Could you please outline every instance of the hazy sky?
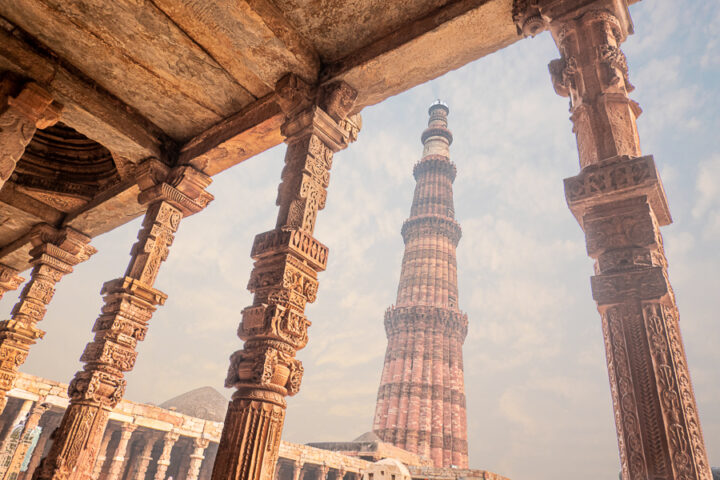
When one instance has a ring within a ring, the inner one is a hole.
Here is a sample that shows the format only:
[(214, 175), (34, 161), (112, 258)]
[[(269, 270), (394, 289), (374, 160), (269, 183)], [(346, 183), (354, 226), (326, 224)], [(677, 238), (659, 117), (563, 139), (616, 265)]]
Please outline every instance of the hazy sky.
[[(331, 248), (329, 269), (321, 274), (318, 301), (307, 310), (312, 323), (309, 346), (299, 353), (306, 371), (300, 395), (290, 399), (284, 439), (295, 442), (349, 440), (370, 429), (386, 343), (382, 314), (395, 300), (403, 248), (400, 226), (409, 213), (414, 185), (411, 168), (421, 155), (420, 134), (426, 125), (428, 105), (438, 96), (450, 105), (449, 123), (455, 138), (450, 153), (459, 170), (455, 184), (456, 215), (464, 231), (458, 250), (460, 307), (468, 313), (470, 327), (464, 350), (471, 466), (492, 470), (515, 479), (554, 480), (617, 478), (619, 462), (599, 317), (589, 289), (592, 262), (586, 255), (583, 234), (565, 204), (562, 179), (578, 173), (577, 154), (568, 116), (568, 100), (554, 95), (546, 64), (559, 55), (549, 35), (545, 32), (366, 110), (360, 140), (335, 157), (326, 210), (320, 212), (316, 237)], [(636, 91), (631, 95), (645, 109), (638, 126), (644, 153), (656, 156), (675, 223), (663, 229), (671, 276), (681, 314), (681, 323), (711, 465), (720, 465), (720, 348), (717, 312), (720, 301), (720, 115), (720, 2), (648, 0), (631, 7), (637, 31), (624, 45)], [(246, 287), (251, 267), (249, 253), (254, 235), (274, 227), (276, 193), (285, 149), (282, 145), (217, 176), (210, 188), (216, 199), (206, 211), (184, 221), (156, 284), (170, 299), (155, 314), (127, 390), (128, 399), (157, 403), (204, 384), (229, 394), (222, 386), (230, 353), (242, 345), (235, 335), (241, 310), (252, 302)], [(123, 274), (140, 220), (93, 240), (100, 253), (61, 282), (42, 327), (48, 334), (33, 350), (23, 370), (30, 373), (67, 382), (80, 366), (79, 357), (101, 305), (100, 285)], [(18, 295), (5, 294), (0, 313), (7, 316)]]

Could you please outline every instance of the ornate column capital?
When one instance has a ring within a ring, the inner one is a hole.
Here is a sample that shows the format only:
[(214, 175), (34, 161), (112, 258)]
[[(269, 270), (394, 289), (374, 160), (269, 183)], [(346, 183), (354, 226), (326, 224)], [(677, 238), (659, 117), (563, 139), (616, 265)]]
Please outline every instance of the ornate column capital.
[(19, 275), (19, 271), (4, 264), (0, 264), (0, 300), (6, 291), (15, 290), (23, 283), (25, 279)]
[(150, 204), (161, 201), (167, 202), (177, 209), (186, 217), (203, 210), (215, 197), (205, 190), (212, 182), (212, 178), (191, 165), (182, 165), (171, 169), (155, 158), (146, 160), (137, 167), (135, 174), (137, 183), (141, 190), (138, 199), (141, 204)]
[(54, 124), (59, 120), (62, 106), (54, 101), (51, 95), (45, 90), (34, 82), (24, 83), (13, 75), (6, 73), (0, 79), (0, 189), (13, 173), (16, 164), (23, 154), (27, 145), (38, 128), (46, 128)]
[(565, 24), (570, 21), (580, 18), (586, 13), (593, 10), (605, 10), (619, 19), (622, 23), (621, 27), (625, 37), (634, 31), (628, 8), (627, 0), (584, 0), (579, 2), (570, 0), (513, 0), (512, 18), (517, 28), (518, 34), (532, 37), (548, 29), (552, 30), (553, 34)]

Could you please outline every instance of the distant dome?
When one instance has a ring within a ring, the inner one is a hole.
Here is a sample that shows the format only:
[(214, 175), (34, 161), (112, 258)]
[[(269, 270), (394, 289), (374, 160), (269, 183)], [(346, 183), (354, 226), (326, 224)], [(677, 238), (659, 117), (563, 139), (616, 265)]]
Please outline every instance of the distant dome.
[(192, 390), (166, 401), (158, 406), (167, 410), (173, 408), (178, 412), (195, 417), (218, 422), (223, 422), (225, 418), (225, 414), (228, 404), (228, 400), (220, 393), (212, 387), (207, 386)]
[(382, 441), (374, 432), (370, 431), (367, 432), (354, 439), (353, 442), (378, 442)]
[(399, 470), (404, 476), (411, 477), (410, 472), (404, 464), (398, 460), (394, 458), (385, 458), (374, 463), (377, 465), (388, 465), (393, 466)]

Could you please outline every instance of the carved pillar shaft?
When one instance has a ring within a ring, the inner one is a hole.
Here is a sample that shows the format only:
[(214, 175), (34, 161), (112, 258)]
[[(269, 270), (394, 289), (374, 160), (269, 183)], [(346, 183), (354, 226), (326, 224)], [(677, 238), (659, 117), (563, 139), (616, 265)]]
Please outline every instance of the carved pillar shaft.
[(172, 450), (180, 435), (171, 431), (166, 434), (163, 438), (163, 449), (157, 463), (157, 467), (154, 480), (165, 480), (167, 470), (170, 464)]
[(187, 473), (185, 480), (197, 480), (199, 476), (201, 466), (204, 459), (204, 452), (209, 444), (209, 440), (200, 438), (196, 438), (193, 445), (194, 449), (193, 452), (190, 456), (190, 460)]
[(318, 467), (318, 471), (317, 480), (327, 480), (328, 475), (329, 471), (329, 467), (327, 465), (323, 464)]
[(24, 363), (30, 348), (45, 333), (36, 326), (45, 316), (47, 306), (53, 297), (56, 283), (66, 274), (71, 273), (73, 266), (87, 259), (97, 251), (88, 245), (90, 238), (68, 227), (58, 231), (47, 225), (42, 225), (36, 229), (31, 239), (34, 248), (30, 251), (33, 267), (30, 280), (25, 286), (9, 320), (0, 321), (0, 413), (5, 408), (7, 392), (13, 387), (17, 375), (18, 367)]
[(27, 145), (38, 128), (43, 129), (55, 124), (59, 119), (61, 108), (60, 104), (54, 103), (49, 93), (35, 83), (30, 82), (23, 86), (6, 74), (0, 81), (0, 190), (10, 177), (15, 169), (16, 164), (23, 154)]
[(300, 480), (303, 466), (303, 462), (296, 460), (293, 464), (293, 480)]
[(110, 465), (107, 477), (107, 480), (117, 480), (121, 475), (125, 462), (125, 457), (128, 445), (133, 432), (137, 429), (137, 425), (124, 423), (121, 427), (121, 431), (120, 438), (115, 450), (114, 456)]
[(571, 117), (577, 139), (581, 173), (564, 181), (567, 202), (585, 233), (588, 253), (595, 261), (595, 275), (592, 279), (592, 291), (601, 315), (621, 461), (623, 480), (669, 479), (676, 480), (710, 480), (711, 476), (679, 329), (676, 302), (668, 279), (667, 266), (659, 227), (672, 223), (663, 188), (652, 156), (642, 156), (635, 121), (641, 110), (627, 95), (634, 87), (629, 83), (627, 61), (619, 46), (633, 30), (626, 3), (620, 0), (597, 0), (581, 7), (540, 1), (530, 7), (531, 15), (523, 14), (517, 1), (515, 13), (521, 29), (533, 33), (548, 24), (562, 57), (550, 63), (549, 68), (557, 94), (570, 97)]
[(95, 338), (86, 347), (80, 360), (86, 363), (69, 384), (70, 404), (59, 427), (57, 437), (35, 478), (46, 479), (88, 479), (90, 475), (110, 412), (123, 397), (125, 385), (123, 374), (133, 369), (137, 354), (135, 344), (145, 338), (149, 322), (156, 307), (164, 303), (166, 295), (153, 287), (161, 263), (166, 260), (176, 231), (182, 218), (201, 210), (212, 200), (212, 196), (204, 190), (211, 181), (209, 177), (190, 167), (179, 167), (169, 172), (167, 168), (156, 162), (146, 162), (136, 171), (141, 192), (138, 198), (140, 202), (149, 204), (138, 239), (131, 252), (132, 257), (124, 277), (107, 282), (103, 285), (104, 307), (94, 326)]
[(290, 76), (284, 78), (278, 88), (278, 98), (289, 100), (283, 107), (289, 117), (282, 130), (288, 144), (277, 201), (279, 208), (276, 228), (255, 238), (251, 254), (255, 262), (248, 286), (254, 294), (253, 304), (243, 310), (238, 336), (245, 341), (243, 349), (232, 354), (226, 385), (237, 389), (229, 406), (212, 475), (213, 480), (238, 479), (272, 480), (276, 464), (286, 405), (284, 397), (298, 392), (303, 372), (302, 363), (295, 358), (296, 351), (306, 346), (309, 321), (304, 314), (305, 303), (315, 301), (318, 286), (317, 273), (325, 269), (328, 249), (312, 237), (317, 212), (324, 207), (333, 154), (347, 145), (350, 135), (346, 118), (357, 93), (345, 84), (333, 85), (319, 95), (319, 99), (313, 106), (306, 101), (311, 95), (298, 78)]
[(24, 278), (20, 277), (17, 270), (5, 265), (0, 264), (0, 300), (7, 291), (16, 290), (24, 280)]
[(148, 435), (147, 437), (141, 453), (138, 458), (138, 461), (135, 473), (132, 480), (144, 480), (146, 476), (147, 470), (152, 459), (152, 450), (155, 444), (156, 439), (153, 435)]

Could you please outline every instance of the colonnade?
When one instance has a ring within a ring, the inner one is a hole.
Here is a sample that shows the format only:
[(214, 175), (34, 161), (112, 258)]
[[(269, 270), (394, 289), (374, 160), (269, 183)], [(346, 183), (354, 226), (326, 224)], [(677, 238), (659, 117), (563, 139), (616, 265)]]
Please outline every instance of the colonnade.
[[(94, 480), (168, 480), (209, 480), (218, 449), (222, 423), (196, 417), (150, 405), (122, 400), (112, 413), (98, 450), (90, 477)], [(25, 374), (19, 374), (16, 387), (8, 394), (8, 405), (0, 416), (0, 480), (31, 480), (33, 472), (50, 449), (53, 431), (59, 426), (68, 399), (65, 385)], [(370, 463), (360, 459), (303, 445), (281, 442), (275, 480), (359, 480), (361, 471)]]
[[(677, 307), (669, 280), (659, 227), (672, 222), (653, 156), (642, 156), (636, 124), (641, 109), (628, 95), (631, 90), (627, 61), (619, 46), (633, 30), (625, 0), (598, 0), (579, 2), (515, 0), (512, 14), (520, 32), (531, 36), (550, 29), (561, 55), (548, 66), (556, 93), (569, 97), (581, 168), (579, 175), (564, 180), (568, 204), (586, 234), (587, 250), (596, 263), (591, 290), (601, 316), (618, 437), (623, 479), (710, 479), (711, 475), (679, 328)], [(281, 131), (288, 145), (277, 202), (279, 209), (275, 228), (256, 237), (251, 253), (255, 263), (249, 284), (254, 302), (244, 310), (238, 334), (246, 343), (233, 354), (226, 385), (236, 389), (228, 409), (212, 479), (270, 480), (275, 473), (286, 406), (285, 396), (298, 393), (304, 368), (294, 355), (308, 343), (305, 304), (316, 300), (319, 274), (327, 264), (328, 249), (312, 236), (318, 212), (324, 207), (333, 153), (346, 147), (357, 135), (358, 123), (348, 118), (358, 92), (344, 82), (318, 87), (289, 74), (279, 82), (273, 96), (286, 118)], [(124, 373), (134, 368), (137, 342), (144, 339), (152, 313), (167, 297), (153, 285), (182, 219), (205, 208), (213, 197), (205, 191), (211, 181), (200, 166), (167, 164), (150, 158), (137, 167), (138, 202), (148, 209), (126, 273), (103, 286), (105, 304), (93, 330), (96, 336), (81, 355), (84, 367), (69, 384), (70, 400), (45, 459), (33, 476), (41, 480), (90, 479), (100, 453), (112, 412), (124, 395)], [(34, 269), (10, 320), (0, 322), (0, 410), (33, 343), (44, 335), (38, 326), (58, 280), (94, 253), (89, 237), (71, 228), (40, 225), (23, 240)], [(34, 131), (60, 119), (63, 108), (37, 84), (19, 82), (4, 77), (0, 121), (4, 125), (0, 137), (0, 187), (6, 182)], [(21, 284), (19, 274), (0, 257), (0, 294)], [(165, 476), (172, 449), (163, 447), (156, 475)], [(135, 432), (123, 431), (117, 444), (129, 446)], [(116, 455), (110, 463), (115, 475), (122, 455)], [(169, 446), (172, 435), (162, 441)]]

